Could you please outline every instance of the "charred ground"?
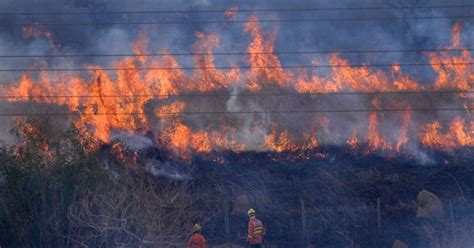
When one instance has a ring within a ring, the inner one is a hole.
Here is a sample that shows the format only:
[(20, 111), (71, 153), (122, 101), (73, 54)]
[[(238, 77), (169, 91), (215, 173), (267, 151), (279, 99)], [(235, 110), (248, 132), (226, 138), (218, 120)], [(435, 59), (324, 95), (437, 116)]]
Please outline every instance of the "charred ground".
[[(196, 155), (186, 161), (179, 161), (169, 156), (169, 152), (157, 144), (141, 150), (126, 149), (121, 153), (128, 159), (117, 157), (113, 142), (91, 152), (75, 130), (70, 130), (59, 139), (38, 135), (23, 136), (17, 145), (0, 150), (2, 159), (0, 193), (3, 200), (1, 216), (1, 245), (7, 247), (40, 247), (119, 246), (181, 247), (193, 223), (204, 223), (204, 233), (212, 245), (227, 244), (243, 244), (246, 228), (246, 211), (249, 206), (255, 208), (268, 229), (267, 244), (282, 247), (302, 247), (309, 244), (319, 247), (389, 247), (396, 240), (401, 240), (413, 247), (466, 247), (472, 243), (472, 226), (474, 222), (473, 151), (471, 147), (443, 152), (425, 150), (434, 162), (428, 165), (420, 165), (416, 159), (405, 156), (389, 157), (375, 153), (354, 152), (347, 147), (326, 147), (307, 151), (303, 154), (295, 152), (280, 153), (272, 152), (224, 152)], [(417, 194), (423, 190), (431, 191), (441, 199), (443, 211), (438, 217), (417, 218)]]

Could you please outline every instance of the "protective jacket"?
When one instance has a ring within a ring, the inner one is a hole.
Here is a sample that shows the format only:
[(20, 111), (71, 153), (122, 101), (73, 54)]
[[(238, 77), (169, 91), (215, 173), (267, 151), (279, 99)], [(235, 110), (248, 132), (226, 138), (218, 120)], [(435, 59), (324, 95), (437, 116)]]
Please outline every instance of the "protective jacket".
[(199, 233), (194, 233), (189, 239), (187, 243), (187, 248), (206, 248), (206, 243), (205, 239), (203, 235)]
[(256, 218), (252, 216), (249, 220), (248, 225), (248, 235), (247, 240), (249, 244), (253, 245), (258, 244), (262, 244), (263, 242), (265, 233), (265, 229), (262, 222)]

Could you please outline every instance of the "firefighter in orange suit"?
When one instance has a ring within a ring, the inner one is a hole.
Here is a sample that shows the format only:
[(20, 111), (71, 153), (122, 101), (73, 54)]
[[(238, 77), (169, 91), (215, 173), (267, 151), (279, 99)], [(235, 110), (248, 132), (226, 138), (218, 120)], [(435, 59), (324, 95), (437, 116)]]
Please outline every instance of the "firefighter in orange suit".
[(264, 240), (265, 233), (265, 229), (262, 223), (259, 219), (256, 218), (256, 211), (253, 209), (249, 209), (248, 212), (249, 219), (248, 226), (248, 232), (247, 241), (249, 245), (250, 243), (250, 247), (254, 248), (258, 248), (262, 247), (262, 244)]
[(188, 240), (187, 244), (187, 248), (206, 248), (206, 241), (204, 237), (201, 233), (202, 228), (199, 224), (195, 224), (194, 227), (194, 232)]

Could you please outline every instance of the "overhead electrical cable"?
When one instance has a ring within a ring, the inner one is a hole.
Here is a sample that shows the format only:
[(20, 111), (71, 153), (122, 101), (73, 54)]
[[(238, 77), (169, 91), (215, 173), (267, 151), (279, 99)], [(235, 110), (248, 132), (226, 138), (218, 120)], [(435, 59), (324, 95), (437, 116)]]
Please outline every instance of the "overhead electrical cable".
[(440, 109), (430, 108), (419, 109), (401, 108), (395, 109), (341, 109), (319, 110), (294, 110), (262, 111), (210, 111), (188, 112), (121, 112), (87, 113), (74, 112), (60, 113), (0, 113), (0, 116), (8, 117), (23, 116), (102, 116), (133, 115), (143, 115), (166, 116), (207, 115), (216, 115), (239, 114), (290, 114), (313, 113), (347, 113), (370, 112), (405, 112), (409, 111), (416, 112), (425, 112), (448, 111), (469, 111), (474, 110), (474, 108), (444, 108)]
[[(272, 8), (250, 9), (236, 9), (235, 12), (299, 12), (322, 11), (367, 10), (396, 10), (429, 9), (460, 9), (473, 8), (474, 5), (468, 4), (464, 4), (460, 5), (439, 5), (399, 6), (370, 6), (348, 7), (322, 7), (300, 8)], [(229, 9), (198, 10), (185, 10), (181, 9), (171, 10), (147, 10), (125, 11), (61, 11), (39, 12), (0, 12), (0, 16), (15, 16), (54, 15), (54, 16), (61, 15), (114, 15), (121, 14), (119, 15), (128, 14), (181, 14), (204, 13), (223, 13), (229, 10)]]
[(229, 69), (269, 69), (292, 68), (296, 69), (299, 68), (344, 68), (367, 67), (391, 67), (395, 65), (398, 66), (414, 67), (419, 66), (454, 66), (473, 65), (474, 62), (458, 62), (454, 63), (418, 63), (396, 64), (357, 64), (349, 65), (343, 64), (329, 65), (325, 64), (321, 65), (292, 65), (270, 66), (238, 66), (204, 67), (139, 67), (135, 68), (131, 67), (121, 68), (52, 68), (35, 68), (13, 69), (0, 69), (0, 72), (38, 72), (49, 71), (53, 72), (64, 71), (137, 71), (160, 70), (206, 70)]
[(409, 49), (387, 50), (336, 50), (294, 51), (285, 51), (263, 52), (232, 52), (198, 53), (174, 53), (170, 52), (152, 53), (143, 53), (137, 54), (137, 53), (97, 54), (8, 54), (0, 55), (0, 58), (51, 58), (74, 57), (145, 57), (168, 56), (220, 56), (243, 55), (268, 55), (272, 54), (279, 55), (287, 55), (310, 54), (353, 54), (376, 53), (417, 53), (440, 52), (451, 52), (474, 51), (474, 48), (462, 48), (458, 49), (452, 48), (454, 49)]
[(402, 17), (370, 17), (348, 18), (329, 18), (307, 19), (274, 19), (252, 20), (236, 20), (232, 21), (226, 20), (211, 20), (177, 21), (153, 21), (131, 22), (102, 22), (80, 23), (60, 23), (62, 22), (53, 23), (0, 23), (0, 27), (36, 26), (94, 26), (92, 27), (101, 26), (124, 25), (169, 25), (208, 24), (227, 24), (250, 23), (293, 23), (316, 22), (335, 22), (358, 21), (377, 21), (416, 20), (435, 20), (458, 19), (470, 19), (474, 18), (474, 15), (466, 15), (464, 16), (424, 16)]
[(219, 93), (215, 94), (204, 93), (188, 94), (137, 94), (105, 95), (6, 95), (0, 96), (0, 99), (25, 99), (48, 98), (144, 98), (155, 97), (160, 98), (167, 97), (171, 98), (188, 97), (228, 97), (237, 96), (241, 97), (262, 96), (298, 96), (335, 95), (406, 95), (429, 94), (453, 94), (474, 93), (474, 90), (452, 90), (432, 91), (422, 90), (420, 91), (390, 91), (368, 92), (305, 92), (299, 93), (295, 92), (265, 93), (240, 93), (236, 94), (232, 93), (226, 94)]

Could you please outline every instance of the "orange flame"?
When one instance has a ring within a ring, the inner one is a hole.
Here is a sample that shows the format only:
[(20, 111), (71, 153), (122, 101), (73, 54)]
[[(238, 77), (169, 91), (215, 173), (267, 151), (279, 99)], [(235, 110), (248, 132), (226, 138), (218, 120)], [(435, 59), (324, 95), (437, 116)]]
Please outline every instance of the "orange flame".
[(27, 26), (23, 26), (22, 29), (24, 39), (30, 39), (34, 38), (43, 37), (48, 41), (48, 44), (53, 51), (56, 52), (60, 49), (60, 45), (55, 42), (53, 38), (53, 34), (49, 31), (47, 30), (43, 27), (36, 25), (29, 25)]
[[(163, 56), (158, 58), (145, 56), (150, 42), (145, 30), (141, 31), (137, 40), (131, 44), (131, 48), (137, 55), (118, 60), (112, 64), (113, 68), (127, 68), (127, 70), (118, 70), (113, 75), (100, 66), (87, 65), (89, 77), (43, 72), (37, 73), (23, 73), (17, 83), (1, 88), (10, 95), (21, 96), (32, 96), (49, 95), (69, 97), (32, 98), (33, 102), (63, 105), (80, 116), (73, 123), (79, 130), (102, 142), (109, 142), (111, 130), (122, 130), (132, 134), (144, 129), (158, 129), (156, 136), (178, 154), (186, 158), (192, 153), (204, 153), (227, 149), (238, 151), (250, 149), (265, 149), (279, 152), (316, 149), (323, 143), (338, 142), (332, 135), (332, 124), (337, 124), (339, 118), (324, 116), (313, 120), (309, 130), (295, 131), (267, 115), (258, 120), (249, 121), (240, 117), (224, 118), (201, 118), (202, 126), (187, 122), (183, 115), (176, 115), (196, 106), (182, 99), (176, 99), (171, 96), (196, 92), (226, 92), (236, 88), (257, 93), (271, 86), (297, 93), (319, 93), (430, 90), (431, 86), (424, 86), (403, 72), (399, 64), (394, 63), (389, 70), (375, 69), (368, 66), (353, 66), (338, 53), (329, 55), (330, 70), (325, 74), (317, 74), (304, 69), (287, 70), (282, 67), (280, 59), (274, 52), (274, 43), (276, 32), (263, 32), (255, 14), (244, 25), (243, 32), (250, 35), (249, 56), (245, 58), (250, 67), (247, 71), (234, 64), (230, 70), (222, 70), (216, 66), (213, 51), (219, 48), (221, 40), (219, 35), (200, 32), (194, 33), (198, 41), (193, 45), (195, 69), (192, 73), (186, 73), (173, 56), (165, 51)], [(427, 123), (416, 123), (423, 126), (420, 134), (410, 136), (416, 116), (412, 116), (410, 103), (394, 99), (389, 105), (405, 109), (396, 123), (399, 127), (396, 137), (392, 138), (384, 132), (385, 115), (375, 112), (369, 114), (364, 126), (356, 125), (347, 128), (353, 132), (339, 138), (354, 150), (363, 142), (367, 143), (369, 150), (400, 151), (410, 141), (419, 141), (426, 147), (436, 149), (449, 149), (473, 145), (473, 122), (462, 118), (462, 113), (443, 130), (442, 126), (449, 124), (436, 120)], [(437, 76), (432, 89), (447, 89), (472, 90), (474, 74), (470, 65), (456, 65), (456, 63), (474, 63), (469, 51), (461, 47), (461, 24), (454, 24), (451, 47), (461, 49), (460, 53), (446, 52), (426, 53)], [(255, 144), (249, 145), (243, 141), (243, 128), (235, 123), (262, 123), (260, 133), (265, 134)], [(26, 38), (42, 36), (52, 41), (52, 34), (35, 26), (22, 28)], [(376, 109), (383, 109), (387, 105), (382, 99), (366, 97), (362, 101)], [(464, 94), (460, 96), (465, 106), (473, 106), (472, 99)], [(230, 8), (224, 15), (234, 18), (238, 8)], [(315, 126), (320, 127), (327, 137), (319, 138)], [(160, 67), (169, 69), (157, 70), (140, 70), (144, 67)], [(11, 98), (11, 102), (27, 101), (28, 97)], [(34, 67), (46, 68), (47, 64), (40, 60)], [(313, 62), (316, 68), (322, 59), (316, 57)], [(353, 119), (355, 113), (348, 113), (342, 116)], [(145, 113), (150, 107), (153, 113)]]
[(236, 21), (237, 19), (237, 17), (238, 7), (231, 7), (226, 10), (225, 10), (224, 14), (230, 22), (231, 21)]
[(436, 52), (427, 53), (428, 56), (432, 65), (433, 70), (439, 75), (435, 82), (435, 88), (440, 89), (447, 88), (451, 89), (472, 90), (472, 83), (474, 80), (474, 74), (472, 71), (472, 66), (467, 63), (474, 63), (473, 58), (468, 50), (462, 48), (461, 43), (461, 33), (462, 23), (457, 23), (453, 25), (452, 40), (452, 44), (448, 48), (462, 49), (460, 53), (456, 55), (449, 52)]
[(280, 86), (285, 86), (289, 83), (292, 73), (282, 69), (279, 58), (273, 53), (274, 49), (273, 45), (275, 37), (275, 33), (265, 34), (262, 33), (256, 16), (251, 16), (248, 21), (244, 25), (244, 32), (251, 34), (252, 40), (248, 48), (249, 56), (250, 69), (248, 73), (248, 87), (254, 91), (258, 91), (263, 86), (263, 82), (272, 83), (276, 84)]
[(474, 146), (474, 134), (472, 124), (474, 123), (470, 123), (471, 127), (469, 128), (465, 126), (465, 122), (460, 119), (454, 119), (450, 124), (448, 129), (444, 135), (442, 132), (442, 126), (439, 121), (435, 121), (431, 123), (426, 124), (422, 129), (423, 131), (420, 136), (421, 142), (426, 146), (430, 148), (442, 150), (448, 148), (455, 148), (463, 146)]

